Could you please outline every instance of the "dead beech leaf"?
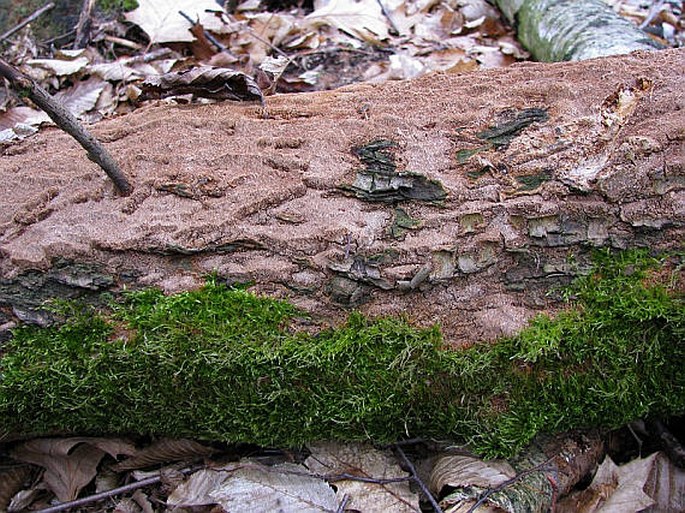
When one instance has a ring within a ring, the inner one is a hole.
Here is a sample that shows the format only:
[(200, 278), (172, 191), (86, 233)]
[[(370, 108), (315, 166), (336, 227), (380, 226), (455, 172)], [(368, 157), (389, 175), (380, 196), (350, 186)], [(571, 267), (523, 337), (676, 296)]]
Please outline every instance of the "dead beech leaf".
[(98, 78), (93, 77), (85, 81), (76, 82), (73, 87), (59, 91), (54, 97), (63, 105), (77, 117), (80, 117), (95, 107), (102, 92), (109, 84)]
[(188, 480), (173, 491), (167, 500), (168, 506), (196, 507), (217, 504), (230, 513), (246, 513), (274, 511), (285, 513), (315, 513), (337, 511), (338, 501), (334, 491), (326, 482), (313, 476), (308, 476), (304, 467), (288, 463), (271, 467), (246, 462), (229, 471), (204, 469), (192, 474)]
[(197, 21), (207, 30), (219, 33), (225, 31), (226, 27), (216, 15), (211, 12), (220, 10), (219, 5), (213, 0), (138, 0), (138, 8), (124, 15), (126, 20), (137, 25), (148, 35), (151, 43), (178, 42), (192, 42), (194, 38), (190, 31), (191, 23), (178, 13), (182, 11), (192, 19)]
[(317, 0), (314, 5), (316, 9), (305, 18), (313, 27), (324, 25), (332, 26), (360, 40), (376, 44), (388, 38), (388, 27), (385, 17), (377, 0)]
[(162, 463), (172, 462), (197, 458), (207, 456), (215, 452), (212, 448), (188, 439), (161, 439), (149, 446), (135, 452), (135, 454), (112, 467), (116, 472), (127, 470), (139, 469)]
[(134, 449), (130, 443), (119, 439), (88, 438), (47, 439), (31, 440), (20, 445), (11, 452), (13, 458), (46, 468), (43, 479), (59, 500), (63, 502), (75, 499), (82, 488), (92, 481), (96, 474), (98, 465), (106, 453), (114, 457), (120, 454), (130, 454)]
[(23, 106), (20, 106), (11, 108), (0, 114), (0, 130), (12, 128), (18, 124), (22, 124), (35, 126), (41, 123), (50, 121), (49, 116), (42, 111)]
[(89, 59), (86, 57), (80, 57), (73, 60), (51, 59), (30, 59), (26, 64), (31, 67), (49, 71), (52, 74), (58, 76), (69, 76), (84, 70), (89, 63)]
[(462, 488), (470, 486), (476, 486), (484, 489), (496, 487), (516, 476), (516, 471), (506, 461), (498, 460), (484, 461), (480, 459), (464, 455), (451, 455), (443, 457), (436, 461), (430, 476), (429, 487), (437, 496), (446, 485), (452, 488)]
[(229, 69), (205, 66), (201, 66), (186, 71), (174, 72), (148, 78), (141, 84), (142, 92), (140, 100), (155, 99), (178, 95), (189, 94), (199, 97), (221, 100), (250, 101), (258, 101), (263, 102), (263, 94), (254, 79), (243, 73)]
[(685, 511), (685, 470), (675, 467), (663, 453), (659, 452), (642, 459), (637, 459), (618, 467), (608, 456), (600, 466), (590, 486), (584, 490), (570, 494), (559, 502), (557, 512), (562, 513), (636, 513), (649, 507), (650, 511), (667, 512), (676, 512)]
[[(305, 462), (309, 470), (320, 475), (331, 476), (343, 474), (375, 479), (407, 478), (408, 474), (400, 468), (396, 458), (388, 451), (380, 451), (367, 444), (341, 444), (333, 442), (319, 442), (307, 445), (312, 452)], [(408, 480), (399, 482), (381, 484), (356, 481), (348, 479), (337, 480), (333, 483), (338, 489), (338, 495), (341, 497), (346, 494), (350, 497), (349, 508), (367, 513), (398, 512), (420, 512), (418, 495), (411, 491)]]

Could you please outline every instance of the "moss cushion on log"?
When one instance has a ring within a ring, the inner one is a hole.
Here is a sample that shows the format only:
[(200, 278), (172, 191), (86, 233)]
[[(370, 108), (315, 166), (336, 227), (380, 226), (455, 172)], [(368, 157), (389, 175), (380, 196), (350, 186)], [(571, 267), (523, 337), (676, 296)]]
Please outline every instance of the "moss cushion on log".
[(615, 254), (597, 253), (593, 270), (566, 290), (567, 308), (552, 317), (539, 316), (517, 336), (458, 350), (443, 345), (440, 328), (416, 329), (408, 319), (369, 319), (353, 313), (344, 325), (313, 333), (302, 313), (288, 303), (252, 294), (247, 288), (226, 287), (214, 276), (202, 289), (166, 296), (157, 290), (133, 291), (100, 311), (74, 303), (55, 305), (64, 322), (51, 328), (20, 327), (2, 350), (0, 361), (0, 433), (26, 436), (63, 433), (163, 435), (291, 447), (315, 439), (365, 440), (389, 442), (408, 437), (440, 437), (469, 442), (486, 455), (512, 455), (540, 432), (553, 432), (588, 426), (615, 426), (643, 416), (675, 414), (685, 412), (685, 312), (682, 289), (682, 253), (652, 257), (642, 250)]

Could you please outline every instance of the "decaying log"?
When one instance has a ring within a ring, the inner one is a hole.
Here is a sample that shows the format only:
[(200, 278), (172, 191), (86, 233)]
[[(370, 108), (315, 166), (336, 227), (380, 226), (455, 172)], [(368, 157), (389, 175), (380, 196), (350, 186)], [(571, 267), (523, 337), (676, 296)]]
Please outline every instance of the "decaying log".
[(134, 194), (121, 198), (69, 137), (51, 128), (28, 140), (4, 148), (0, 166), (0, 305), (0, 325), (10, 326), (16, 318), (46, 323), (43, 300), (151, 285), (174, 291), (199, 286), (212, 271), (229, 282), (252, 282), (255, 291), (289, 299), (323, 322), (339, 322), (353, 308), (372, 315), (406, 314), (419, 325), (441, 324), (446, 340), (455, 345), (493, 338), (519, 330), (535, 313), (559, 306), (553, 290), (586, 269), (594, 247), (668, 249), (682, 246), (685, 222), (685, 92), (681, 70), (685, 68), (685, 50), (669, 50), (571, 63), (522, 65), (465, 75), (434, 74), (413, 81), (349, 87), (330, 92), (270, 97), (267, 120), (260, 106), (230, 103), (179, 106), (155, 101), (129, 115), (102, 122), (92, 129), (133, 177)]

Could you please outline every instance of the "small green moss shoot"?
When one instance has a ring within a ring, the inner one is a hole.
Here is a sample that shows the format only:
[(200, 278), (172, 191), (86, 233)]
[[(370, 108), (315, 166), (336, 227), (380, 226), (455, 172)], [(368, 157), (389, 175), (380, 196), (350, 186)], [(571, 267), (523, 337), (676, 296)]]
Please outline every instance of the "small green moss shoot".
[(319, 439), (362, 440), (385, 443), (413, 436), (447, 438), (468, 442), (485, 456), (512, 456), (541, 432), (557, 432), (580, 427), (613, 427), (646, 415), (667, 415), (685, 412), (685, 312), (682, 292), (669, 284), (674, 272), (663, 273), (665, 259), (652, 258), (641, 250), (617, 254), (599, 253), (592, 273), (580, 279), (568, 290), (569, 308), (552, 318), (540, 316), (517, 336), (457, 351), (445, 348), (438, 328), (417, 329), (404, 319), (368, 319), (353, 313), (344, 325), (314, 335), (291, 330), (291, 320), (303, 314), (288, 303), (254, 295), (243, 288), (228, 288), (212, 280), (199, 290), (168, 296), (154, 290), (131, 293), (106, 313), (70, 303), (62, 307), (66, 323), (52, 328), (24, 327), (17, 329), (0, 362), (0, 431), (37, 435), (58, 433), (158, 435), (288, 447)]

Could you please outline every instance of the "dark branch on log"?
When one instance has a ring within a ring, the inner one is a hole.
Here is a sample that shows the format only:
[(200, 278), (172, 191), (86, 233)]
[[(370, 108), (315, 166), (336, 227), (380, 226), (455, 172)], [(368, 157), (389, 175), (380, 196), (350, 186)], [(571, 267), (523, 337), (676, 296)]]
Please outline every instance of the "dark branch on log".
[(73, 137), (88, 153), (88, 158), (100, 166), (110, 178), (122, 195), (129, 195), (132, 191), (132, 187), (114, 160), (101, 143), (82, 126), (71, 112), (58, 102), (46, 91), (30, 78), (24, 75), (5, 61), (0, 58), (0, 75), (8, 80), (12, 88), (22, 96), (27, 97), (47, 113), (57, 126)]

